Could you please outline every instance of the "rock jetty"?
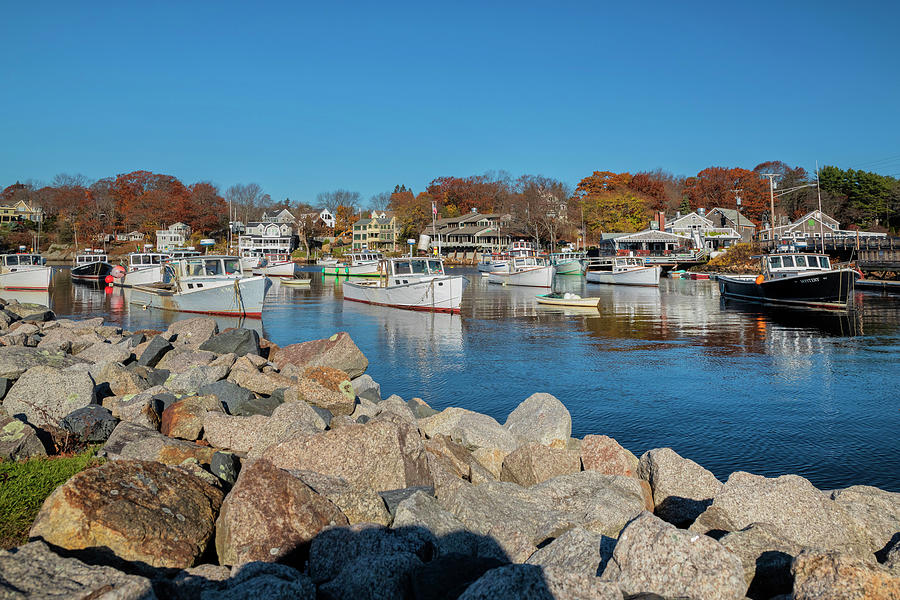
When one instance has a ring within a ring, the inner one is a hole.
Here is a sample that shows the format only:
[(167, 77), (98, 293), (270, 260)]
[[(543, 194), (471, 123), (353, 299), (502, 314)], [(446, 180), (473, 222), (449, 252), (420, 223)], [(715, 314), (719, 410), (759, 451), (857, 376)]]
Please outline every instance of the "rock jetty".
[(369, 362), (346, 332), (280, 347), (245, 328), (220, 331), (210, 318), (184, 318), (163, 331), (128, 332), (99, 320), (58, 320), (45, 306), (0, 304), (0, 458), (11, 460), (53, 453), (61, 438), (101, 444), (104, 462), (72, 477), (47, 497), (23, 546), (0, 552), (0, 597), (158, 598), (483, 599), (679, 598), (710, 599), (900, 598), (900, 495), (864, 485), (823, 491), (796, 475), (767, 478), (738, 471), (722, 482), (701, 466), (668, 448), (652, 449), (638, 458), (602, 432), (576, 440), (567, 408), (550, 393), (525, 397), (503, 422), (456, 406), (437, 412), (419, 398), (382, 397), (381, 386), (365, 373)]

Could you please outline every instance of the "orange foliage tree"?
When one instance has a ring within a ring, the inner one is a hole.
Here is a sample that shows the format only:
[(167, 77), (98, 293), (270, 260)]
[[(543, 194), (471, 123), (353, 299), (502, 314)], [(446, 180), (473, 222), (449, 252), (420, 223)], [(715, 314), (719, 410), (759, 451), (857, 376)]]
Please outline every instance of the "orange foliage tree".
[(686, 179), (684, 192), (693, 210), (700, 207), (711, 208), (719, 207), (733, 209), (736, 205), (736, 195), (741, 198), (742, 214), (758, 223), (768, 208), (769, 194), (767, 181), (756, 172), (741, 168), (710, 167), (702, 171), (695, 177)]

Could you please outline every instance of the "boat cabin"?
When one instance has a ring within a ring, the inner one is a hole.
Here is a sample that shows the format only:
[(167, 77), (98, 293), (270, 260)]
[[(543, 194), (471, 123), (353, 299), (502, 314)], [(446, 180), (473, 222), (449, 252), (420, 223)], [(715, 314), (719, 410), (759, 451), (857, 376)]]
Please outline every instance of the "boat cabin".
[(597, 259), (593, 259), (588, 266), (588, 271), (601, 272), (617, 272), (641, 268), (646, 266), (644, 259), (640, 257), (626, 256), (615, 256), (613, 257), (602, 257)]
[(763, 272), (769, 279), (774, 278), (793, 276), (812, 271), (828, 271), (832, 269), (829, 257), (823, 254), (799, 253), (781, 253), (762, 256), (761, 259)]
[(408, 283), (408, 280), (401, 281), (399, 278), (405, 276), (440, 275), (444, 275), (444, 262), (438, 258), (431, 258), (423, 256), (416, 256), (410, 257), (409, 256), (402, 258), (396, 258), (390, 261), (391, 265), (391, 276), (397, 278), (393, 281), (397, 285), (404, 283)]
[(513, 256), (510, 263), (510, 271), (515, 272), (542, 267), (545, 267), (549, 264), (546, 258), (532, 255), (530, 256)]
[(361, 252), (353, 252), (347, 255), (348, 258), (345, 259), (345, 264), (349, 260), (351, 264), (370, 263), (384, 260), (384, 255), (380, 252), (371, 252), (363, 251)]
[(173, 259), (178, 259), (194, 257), (201, 256), (201, 252), (194, 250), (174, 250), (168, 254)]
[(172, 283), (177, 280), (218, 278), (216, 279), (226, 278), (231, 279), (240, 278), (242, 272), (239, 258), (228, 256), (200, 256), (186, 259), (174, 260), (166, 264), (163, 273), (163, 283)]
[(5, 267), (16, 266), (40, 266), (44, 264), (42, 256), (35, 254), (7, 254), (5, 255), (0, 255), (1, 264)]
[(537, 251), (532, 243), (527, 241), (514, 241), (508, 248), (506, 253), (512, 257), (533, 256), (537, 254)]
[(133, 253), (129, 255), (129, 269), (134, 270), (140, 268), (154, 266), (159, 266), (170, 259), (170, 255), (159, 253)]
[(107, 262), (108, 258), (106, 254), (100, 253), (87, 253), (75, 256), (75, 267), (94, 263), (99, 262)]

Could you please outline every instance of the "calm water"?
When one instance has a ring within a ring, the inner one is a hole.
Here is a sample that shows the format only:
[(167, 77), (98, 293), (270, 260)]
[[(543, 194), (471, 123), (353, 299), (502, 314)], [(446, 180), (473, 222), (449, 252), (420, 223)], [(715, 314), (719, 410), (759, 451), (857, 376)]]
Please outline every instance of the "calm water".
[[(535, 289), (490, 285), (472, 269), (455, 269), (470, 277), (461, 315), (435, 315), (342, 302), (340, 280), (315, 278), (310, 289), (270, 288), (262, 320), (218, 319), (221, 326), (251, 326), (280, 345), (325, 337), (337, 331), (348, 331), (370, 361), (368, 373), (381, 384), (383, 395), (420, 396), (437, 409), (453, 405), (487, 413), (503, 423), (509, 411), (533, 392), (550, 392), (564, 402), (573, 416), (573, 435), (608, 434), (638, 455), (651, 448), (668, 446), (712, 470), (721, 480), (737, 469), (770, 476), (796, 472), (823, 489), (863, 483), (900, 492), (900, 380), (896, 367), (900, 337), (900, 298), (858, 292), (859, 316), (847, 318), (815, 312), (775, 311), (721, 301), (715, 282), (663, 280), (659, 289), (633, 289), (582, 283), (579, 278), (563, 277), (558, 288), (601, 298), (602, 311), (545, 307), (534, 302)], [(128, 329), (163, 328), (176, 316), (152, 310), (130, 309), (126, 291), (72, 285), (63, 271), (50, 294), (19, 294), (20, 299), (50, 304), (59, 316), (86, 317), (101, 316)]]

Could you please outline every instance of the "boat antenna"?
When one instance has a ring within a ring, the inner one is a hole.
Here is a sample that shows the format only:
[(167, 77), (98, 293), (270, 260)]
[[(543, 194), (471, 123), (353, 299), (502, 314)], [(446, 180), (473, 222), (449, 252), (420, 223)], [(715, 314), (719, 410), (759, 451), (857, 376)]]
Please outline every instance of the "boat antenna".
[(774, 190), (775, 184), (774, 179), (777, 174), (775, 173), (762, 173), (761, 175), (769, 179), (770, 195), (770, 219), (769, 217), (770, 233), (769, 240), (770, 244), (774, 243), (774, 223), (775, 219), (774, 204)]
[(822, 245), (822, 249), (823, 255), (825, 252), (824, 223), (822, 209), (821, 190), (819, 182), (819, 173), (818, 162), (816, 159), (816, 183), (818, 199), (818, 207), (820, 227), (820, 237)]

